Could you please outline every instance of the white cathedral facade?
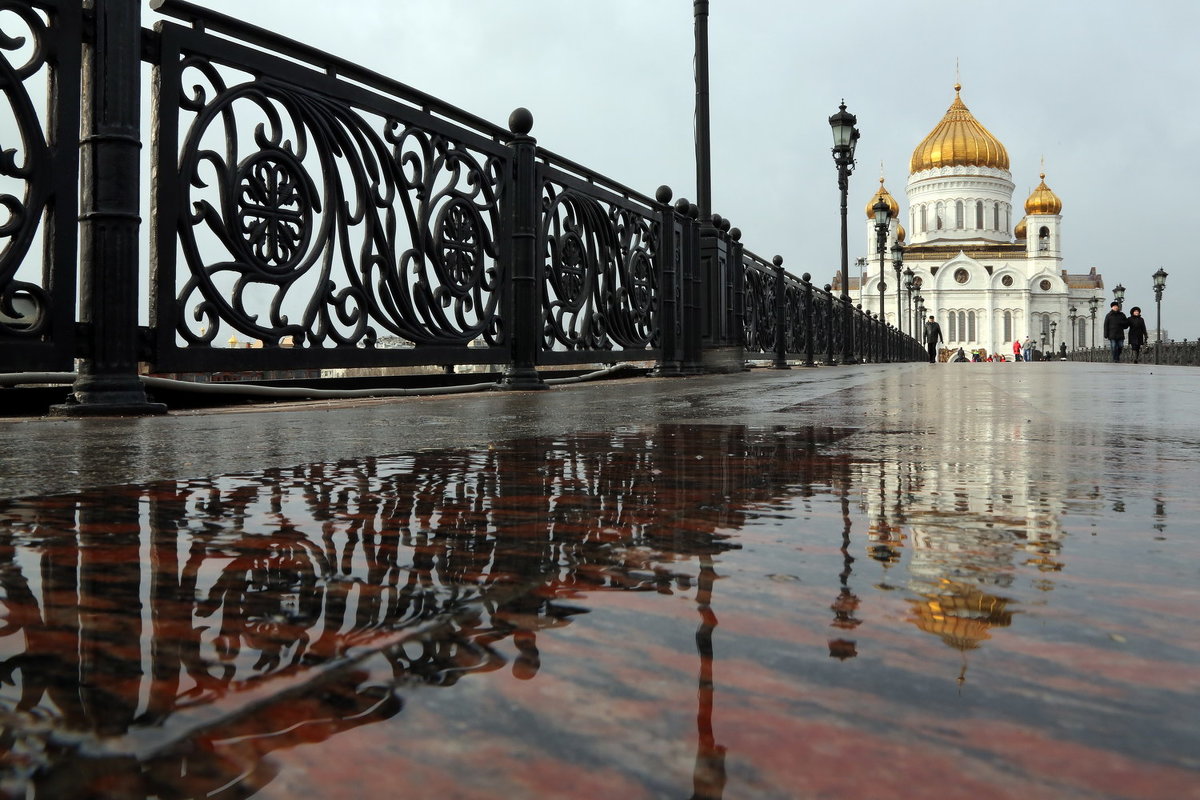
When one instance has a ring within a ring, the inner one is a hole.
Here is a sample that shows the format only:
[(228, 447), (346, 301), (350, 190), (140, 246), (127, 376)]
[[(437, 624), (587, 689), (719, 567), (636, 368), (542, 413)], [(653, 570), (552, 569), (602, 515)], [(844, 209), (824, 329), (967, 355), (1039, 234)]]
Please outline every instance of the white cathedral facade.
[[(888, 229), (883, 251), (883, 318), (907, 333), (922, 331), (913, 301), (918, 296), (925, 307), (925, 320), (932, 314), (941, 325), (946, 349), (983, 350), (1011, 357), (1013, 342), (1030, 338), (1038, 349), (1057, 351), (1064, 341), (1070, 349), (1092, 345), (1093, 325), (1099, 325), (1108, 309), (1102, 277), (1093, 269), (1087, 274), (1071, 275), (1063, 269), (1062, 202), (1045, 183), (1045, 173), (1020, 210), (1013, 207), (1014, 184), (1006, 148), (967, 110), (956, 84), (955, 97), (944, 117), (913, 151), (906, 190), (910, 237), (901, 223), (899, 204), (882, 184), (866, 206), (866, 256), (858, 260), (861, 275), (851, 277), (850, 294), (867, 312), (880, 313), (880, 257), (873, 208), (881, 197), (889, 208)], [(906, 291), (904, 273), (898, 282), (891, 247), (903, 244), (903, 269), (912, 269), (913, 292)], [(1098, 320), (1091, 315), (1092, 299), (1098, 297)]]

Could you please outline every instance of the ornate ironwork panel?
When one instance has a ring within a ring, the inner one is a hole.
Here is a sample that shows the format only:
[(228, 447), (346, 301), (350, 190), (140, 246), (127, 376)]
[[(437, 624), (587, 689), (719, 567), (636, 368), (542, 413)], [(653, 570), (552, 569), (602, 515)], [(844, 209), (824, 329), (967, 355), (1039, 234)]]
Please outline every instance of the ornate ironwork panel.
[(784, 331), (786, 352), (790, 354), (803, 355), (805, 351), (805, 339), (811, 327), (811, 321), (805, 307), (803, 286), (799, 281), (791, 276), (787, 276), (785, 283), (785, 320)]
[(542, 257), (542, 361), (554, 361), (550, 354), (567, 351), (566, 359), (579, 361), (587, 352), (644, 351), (644, 359), (656, 358), (661, 339), (659, 328), (662, 299), (659, 294), (658, 238), (664, 231), (661, 214), (650, 206), (635, 202), (580, 180), (547, 164), (543, 166), (542, 193), (542, 227), (539, 246)]
[(257, 49), (181, 26), (160, 24), (162, 57), (157, 73), (156, 268), (159, 367), (208, 362), (229, 336), (260, 341), (274, 363), (441, 363), (451, 351), (455, 362), (504, 360), (493, 351), (506, 341), (501, 309), (508, 237), (501, 205), (509, 150), (493, 136), (452, 124), (406, 102)]
[(776, 275), (771, 267), (761, 264), (748, 256), (743, 259), (744, 271), (745, 312), (743, 319), (743, 342), (747, 353), (760, 353), (773, 354), (776, 346)]
[(69, 0), (0, 1), (0, 372), (39, 369), (69, 369), (75, 352), (74, 334), (77, 244), (80, 64), (82, 43), (80, 3)]

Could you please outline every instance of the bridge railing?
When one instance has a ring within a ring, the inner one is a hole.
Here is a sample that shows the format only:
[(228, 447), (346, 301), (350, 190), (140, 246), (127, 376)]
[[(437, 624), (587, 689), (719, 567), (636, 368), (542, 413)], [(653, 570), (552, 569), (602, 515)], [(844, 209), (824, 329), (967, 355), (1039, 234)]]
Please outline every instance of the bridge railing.
[[(635, 361), (656, 363), (662, 375), (742, 368), (748, 354), (770, 353), (779, 364), (845, 361), (844, 332), (853, 330), (857, 360), (896, 360), (912, 349), (895, 331), (750, 253), (726, 219), (700, 220), (695, 206), (662, 187), (650, 198), (537, 145), (530, 113), (518, 108), (504, 129), (384, 75), (184, 0), (152, 0), (150, 7), (165, 17), (143, 30), (137, 0), (102, 0), (86, 10), (67, 0), (9, 2), (25, 31), (0, 46), (0, 68), (9, 71), (9, 105), (28, 152), (0, 161), (0, 180), (14, 188), (0, 200), (10, 213), (0, 235), (0, 372), (71, 369), (75, 362), (92, 375), (79, 403), (103, 406), (106, 385), (125, 382), (119, 405), (128, 406), (137, 373), (255, 373), (355, 367), (498, 365), (507, 387), (540, 388), (537, 367)], [(129, 72), (116, 76), (129, 41), (140, 41), (140, 56), (153, 72), (149, 98), (155, 112), (147, 135), (137, 129), (136, 101), (121, 122), (96, 117), (95, 97), (136, 95)], [(139, 234), (138, 165), (126, 155), (143, 137), (151, 141), (150, 262), (144, 273), (134, 251)], [(49, 75), (49, 112), (37, 116), (26, 81)], [(138, 305), (148, 307), (149, 326), (137, 327)], [(80, 153), (104, 170), (80, 170)], [(42, 274), (29, 277), (41, 243)]]
[[(1152, 342), (1144, 344), (1138, 357), (1139, 363), (1185, 366), (1200, 366), (1200, 340), (1192, 341), (1185, 340), (1178, 341), (1169, 340), (1156, 344)], [(1065, 360), (1100, 363), (1111, 362), (1111, 349), (1107, 346), (1092, 348), (1086, 348), (1069, 351), (1065, 354)], [(1127, 345), (1123, 349), (1120, 360), (1124, 363), (1134, 363), (1134, 351)]]

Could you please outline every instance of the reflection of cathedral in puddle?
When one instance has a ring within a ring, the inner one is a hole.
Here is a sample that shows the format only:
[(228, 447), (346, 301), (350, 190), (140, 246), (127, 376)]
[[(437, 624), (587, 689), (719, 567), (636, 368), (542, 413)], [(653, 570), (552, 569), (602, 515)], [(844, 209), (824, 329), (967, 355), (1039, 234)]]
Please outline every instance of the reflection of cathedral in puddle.
[[(909, 622), (965, 654), (991, 638), (991, 629), (1012, 624), (1014, 599), (1006, 595), (1026, 566), (1043, 573), (1061, 570), (1061, 501), (1038, 495), (1036, 486), (1015, 480), (1012, 473), (992, 468), (987, 460), (964, 460), (925, 472), (911, 471), (905, 463), (889, 462), (862, 465), (859, 485), (872, 487), (861, 499), (868, 518), (866, 551), (889, 571), (903, 564), (904, 583), (909, 592)], [(1032, 585), (1045, 591), (1054, 588), (1051, 581), (1036, 577)]]

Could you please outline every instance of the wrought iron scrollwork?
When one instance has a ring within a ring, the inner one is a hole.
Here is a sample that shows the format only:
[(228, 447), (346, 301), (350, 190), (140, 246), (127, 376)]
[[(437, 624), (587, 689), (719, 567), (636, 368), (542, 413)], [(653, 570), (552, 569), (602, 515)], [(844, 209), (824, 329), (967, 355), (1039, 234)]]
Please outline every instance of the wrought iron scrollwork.
[[(7, 337), (41, 337), (49, 327), (51, 297), (45, 286), (18, 278), (17, 273), (36, 241), (41, 219), (51, 196), (53, 179), (50, 149), (43, 127), (26, 82), (46, 68), (48, 44), (51, 34), (46, 21), (25, 2), (0, 2), (0, 12), (8, 12), (4, 24), (19, 23), (23, 29), (19, 35), (0, 29), (0, 94), (3, 98), (3, 115), (11, 118), (16, 126), (14, 142), (0, 140), (0, 332)], [(19, 63), (13, 63), (8, 54), (19, 56)]]
[(744, 348), (751, 353), (772, 353), (775, 347), (776, 297), (776, 279), (775, 274), (747, 262), (744, 272), (745, 302), (745, 313), (743, 321)]
[(262, 76), (227, 86), (223, 72), (207, 59), (193, 55), (180, 63), (181, 81), (198, 75), (180, 110), (194, 115), (178, 156), (180, 177), (178, 239), (187, 271), (178, 281), (176, 334), (190, 346), (213, 343), (224, 324), (271, 347), (290, 336), (297, 346), (372, 346), (380, 336), (389, 334), (415, 344), (465, 344), (477, 339), (495, 347), (504, 339), (500, 317), (499, 198), (503, 176), (502, 150), (484, 153), (446, 135), (403, 121), (398, 114), (368, 113), (339, 98)]
[(543, 237), (545, 244), (543, 319), (543, 346), (547, 349), (588, 350), (643, 349), (657, 343), (659, 336), (657, 327), (660, 302), (655, 261), (658, 226), (647, 216), (614, 203), (607, 208), (597, 199), (546, 180), (543, 187)]

